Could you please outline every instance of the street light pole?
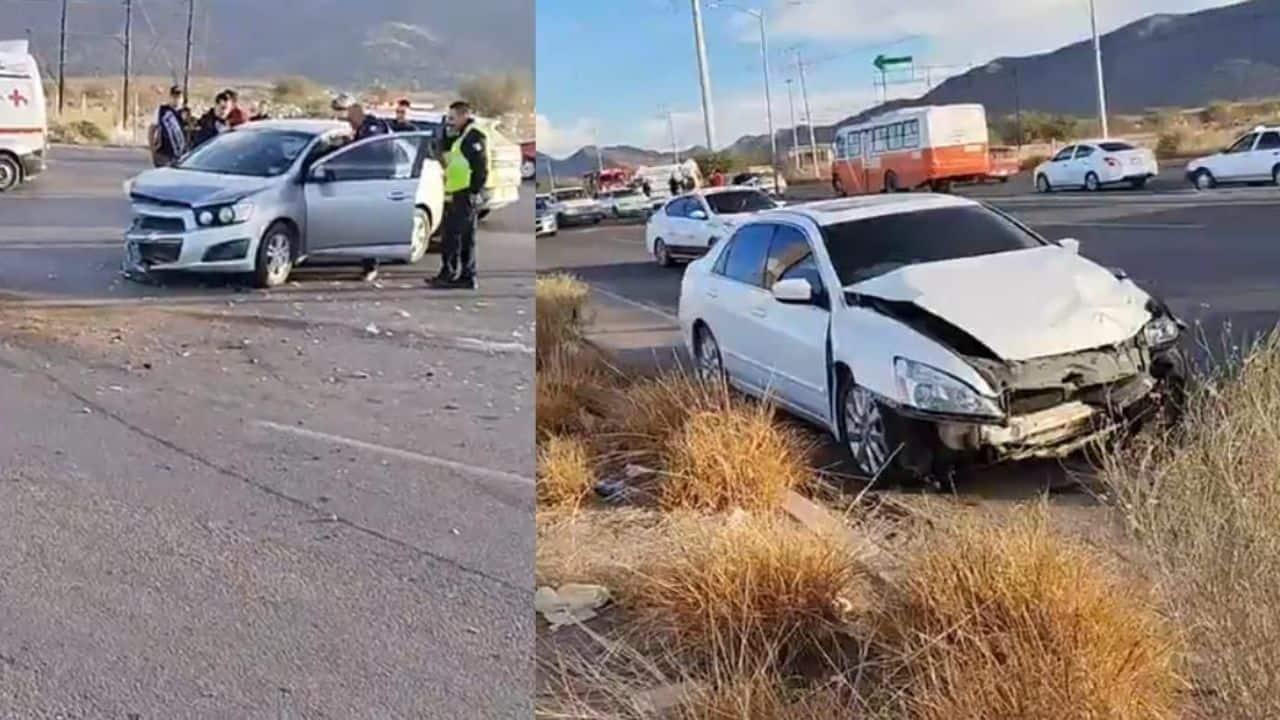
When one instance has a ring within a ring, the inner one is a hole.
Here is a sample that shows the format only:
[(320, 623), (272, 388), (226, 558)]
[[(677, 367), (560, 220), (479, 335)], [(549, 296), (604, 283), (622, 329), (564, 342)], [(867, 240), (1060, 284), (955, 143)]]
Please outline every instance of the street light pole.
[(188, 0), (188, 9), (184, 71), (183, 86), (183, 98), (184, 106), (189, 103), (189, 88), (192, 64), (194, 23), (195, 13), (195, 0)]
[(58, 109), (59, 115), (63, 114), (65, 102), (65, 76), (66, 46), (68, 23), (68, 0), (62, 0), (60, 26), (59, 62), (58, 75)]
[(130, 120), (129, 100), (132, 58), (132, 0), (124, 0), (125, 12), (124, 41), (124, 69), (122, 111), (122, 128), (127, 130)]
[(1090, 0), (1089, 4), (1090, 10), (1090, 17), (1094, 50), (1097, 86), (1097, 96), (1100, 125), (1102, 137), (1109, 137), (1105, 93), (1100, 37), (1097, 28), (1095, 0)]
[(793, 80), (789, 77), (786, 81), (788, 96), (792, 140), (791, 153), (796, 157), (797, 171), (799, 168), (799, 140), (793, 92)]
[(763, 72), (767, 128), (770, 142), (770, 158), (774, 187), (778, 188), (778, 169), (777, 144), (772, 109), (766, 13), (764, 9), (754, 9), (742, 7), (731, 3), (715, 2), (711, 7), (723, 7), (736, 10), (753, 17), (758, 21)]
[(804, 63), (798, 47), (795, 51), (801, 87), (802, 100), (807, 121), (810, 149), (814, 178), (819, 180), (818, 157), (813, 118), (807, 94), (806, 76), (804, 70)]
[(710, 80), (703, 26), (700, 0), (691, 0), (694, 27), (696, 51), (698, 61), (702, 103), (707, 146), (709, 151), (714, 152), (716, 146), (714, 128), (714, 112), (710, 89)]
[(674, 122), (673, 115), (670, 110), (665, 110), (665, 116), (668, 123), (674, 164), (679, 165), (680, 159)]

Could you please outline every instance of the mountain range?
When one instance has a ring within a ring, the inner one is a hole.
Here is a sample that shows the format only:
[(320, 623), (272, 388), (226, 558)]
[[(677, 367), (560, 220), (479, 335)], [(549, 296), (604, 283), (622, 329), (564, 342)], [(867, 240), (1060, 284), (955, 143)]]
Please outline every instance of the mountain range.
[[(1157, 107), (1198, 107), (1216, 100), (1239, 100), (1280, 95), (1280, 0), (1252, 0), (1243, 3), (1186, 14), (1153, 14), (1103, 35), (1101, 42), (1109, 112), (1134, 113)], [(902, 106), (974, 102), (982, 103), (991, 117), (1021, 110), (1089, 116), (1097, 112), (1092, 40), (1086, 39), (1046, 53), (1023, 57), (1002, 57), (944, 81), (919, 98), (895, 100), (858, 112), (832, 125), (815, 127), (818, 143), (830, 142), (836, 128)], [(604, 148), (605, 165), (651, 164), (669, 162), (670, 154), (630, 148)], [(587, 148), (553, 164), (556, 176), (576, 176), (596, 168), (595, 148)], [(740, 154), (767, 154), (768, 135), (742, 137), (726, 150)], [(778, 130), (779, 149), (790, 147), (791, 129)], [(807, 128), (801, 127), (800, 137), (807, 140)]]
[[(243, 78), (300, 75), (327, 84), (356, 85), (377, 82), (420, 89), (452, 89), (462, 78), (491, 71), (530, 70), (533, 66), (534, 0), (469, 0), (465, 2), (401, 0), (195, 0), (194, 69), (199, 75)], [(96, 2), (71, 2), (68, 15), (67, 72), (68, 76), (121, 75), (124, 2)], [(134, 73), (178, 77), (184, 64), (188, 3), (182, 0), (133, 0)], [(35, 53), (47, 74), (56, 73), (61, 2), (28, 0), (0, 5), (0, 36), (17, 36), (29, 29)]]

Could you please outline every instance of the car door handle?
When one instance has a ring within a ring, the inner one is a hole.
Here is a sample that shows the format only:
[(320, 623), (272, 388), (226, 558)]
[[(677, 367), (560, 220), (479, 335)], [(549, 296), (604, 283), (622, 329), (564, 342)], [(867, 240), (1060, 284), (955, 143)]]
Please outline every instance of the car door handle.
[(767, 310), (761, 307), (758, 307), (751, 310), (751, 316), (758, 318), (765, 318), (767, 315)]
[(707, 298), (712, 299), (717, 299), (719, 295), (717, 291), (711, 290), (707, 290), (705, 294)]
[(388, 194), (387, 197), (390, 200), (398, 202), (408, 199), (409, 196), (408, 193), (400, 191), (396, 191)]

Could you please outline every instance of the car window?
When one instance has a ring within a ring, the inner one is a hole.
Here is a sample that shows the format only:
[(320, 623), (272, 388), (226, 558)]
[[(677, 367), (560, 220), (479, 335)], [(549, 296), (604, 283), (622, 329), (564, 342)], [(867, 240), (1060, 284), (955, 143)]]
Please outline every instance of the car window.
[(1273, 150), (1280, 149), (1280, 132), (1274, 131), (1268, 131), (1263, 133), (1257, 144), (1257, 150)]
[(731, 238), (729, 247), (725, 250), (726, 257), (721, 272), (725, 277), (755, 286), (761, 286), (765, 261), (769, 249), (774, 226), (766, 224), (753, 224), (738, 230)]
[(1075, 150), (1075, 146), (1067, 146), (1053, 156), (1052, 161), (1056, 162), (1070, 159)]
[(775, 208), (776, 204), (765, 194), (756, 190), (734, 190), (730, 191), (708, 194), (705, 199), (715, 214), (734, 214), (754, 212)]
[(1228, 153), (1234, 153), (1247, 152), (1251, 150), (1257, 135), (1256, 133), (1251, 133), (1241, 138), (1226, 151)]
[(1044, 241), (1006, 217), (986, 207), (974, 205), (888, 215), (830, 225), (822, 229), (824, 243), (842, 286), (848, 286), (907, 266), (998, 253), (1044, 247)]
[(412, 177), (418, 146), (415, 140), (389, 135), (362, 144), (335, 155), (321, 164), (333, 181), (366, 181), (407, 179)]
[(679, 198), (669, 203), (666, 208), (666, 213), (669, 217), (678, 218), (682, 218), (686, 217), (688, 199), (684, 198)]
[[(775, 283), (787, 276), (789, 272), (806, 258), (812, 258), (811, 247), (804, 233), (795, 227), (784, 225), (777, 225), (774, 233), (764, 271), (764, 287), (769, 288)], [(814, 270), (815, 274), (810, 280), (815, 288), (821, 288), (821, 281), (816, 277), (816, 264)], [(803, 275), (791, 275), (808, 277)]]
[(312, 142), (315, 136), (305, 132), (254, 130), (242, 130), (221, 134), (201, 146), (181, 160), (177, 166), (182, 169), (219, 174), (264, 177), (278, 176), (287, 171), (298, 157)]
[(1077, 148), (1075, 156), (1077, 158), (1085, 158), (1091, 156), (1095, 152), (1095, 148), (1086, 145), (1082, 145)]
[(1132, 145), (1126, 142), (1112, 141), (1101, 143), (1100, 142), (1099, 147), (1106, 152), (1117, 152), (1137, 149)]
[(562, 201), (585, 199), (586, 195), (585, 191), (580, 189), (569, 190), (559, 191), (555, 193), (556, 201)]

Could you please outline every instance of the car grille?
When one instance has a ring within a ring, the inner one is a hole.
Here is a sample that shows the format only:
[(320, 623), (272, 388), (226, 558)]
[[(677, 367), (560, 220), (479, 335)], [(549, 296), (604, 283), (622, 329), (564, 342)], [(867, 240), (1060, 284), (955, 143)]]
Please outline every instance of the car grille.
[(185, 224), (182, 218), (147, 215), (140, 215), (135, 220), (135, 227), (140, 230), (156, 231), (163, 232), (181, 232), (185, 231)]
[(1123, 406), (1140, 396), (1145, 391), (1144, 378), (1140, 376), (1133, 376), (1109, 383), (1077, 388), (1047, 388), (1028, 390), (1011, 390), (1006, 395), (1006, 405), (1010, 415), (1025, 415), (1049, 409), (1069, 401), (1079, 401), (1093, 406), (1104, 407), (1110, 405)]
[(167, 264), (177, 262), (181, 254), (182, 246), (181, 241), (139, 243), (138, 248), (140, 259), (145, 265)]

